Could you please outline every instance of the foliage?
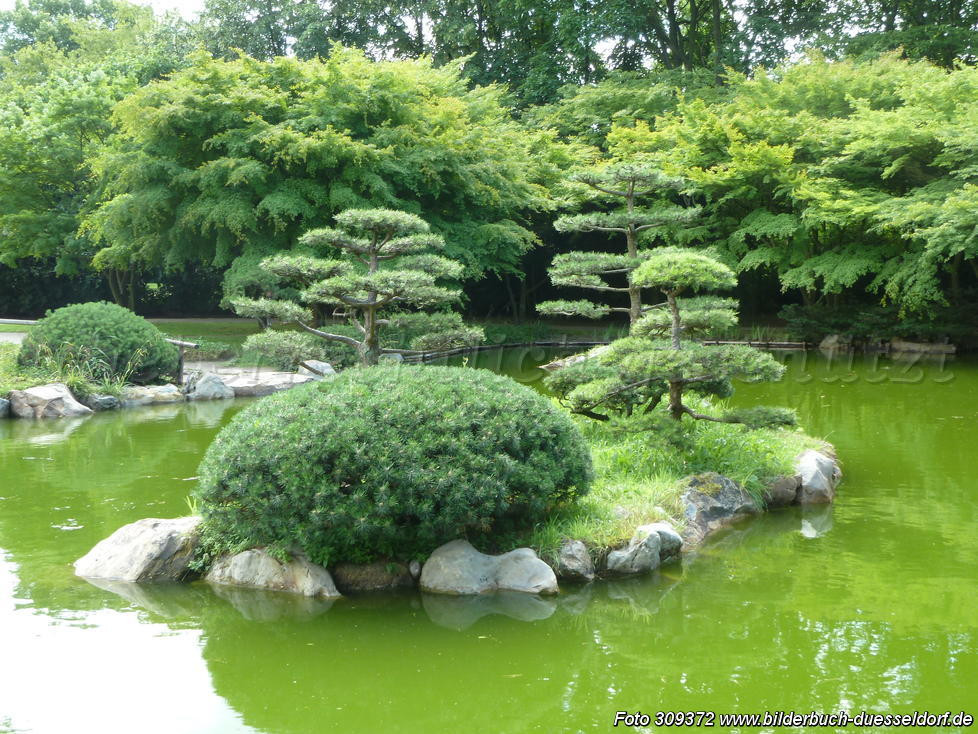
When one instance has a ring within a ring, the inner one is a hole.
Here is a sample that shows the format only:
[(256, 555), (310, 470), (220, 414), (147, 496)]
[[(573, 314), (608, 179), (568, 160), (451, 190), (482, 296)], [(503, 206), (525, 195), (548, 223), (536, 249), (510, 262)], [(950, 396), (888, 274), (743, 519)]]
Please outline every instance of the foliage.
[(720, 252), (741, 271), (775, 272), (785, 290), (797, 290), (809, 304), (849, 291), (867, 290), (907, 311), (929, 309), (948, 300), (957, 301), (960, 279), (978, 272), (978, 241), (974, 237), (978, 162), (978, 117), (974, 91), (978, 83), (978, 69), (967, 67), (948, 71), (924, 62), (910, 63), (891, 53), (871, 61), (828, 61), (817, 54), (772, 72), (758, 71), (752, 78), (732, 77), (729, 99), (711, 106), (699, 100), (681, 104), (653, 129), (644, 123), (616, 127), (608, 136), (612, 154), (646, 160), (690, 180), (690, 190), (703, 205), (705, 221)]
[(426, 554), (440, 544), (459, 536), (484, 537), (532, 525), (560, 506), (588, 492), (592, 465), (585, 441), (569, 417), (533, 391), (507, 378), (481, 370), (427, 366), (423, 367), (378, 367), (349, 370), (333, 379), (271, 396), (242, 411), (220, 432), (202, 461), (197, 495), (213, 550), (229, 550), (258, 545), (302, 549), (314, 562), (364, 561), (378, 556), (405, 559)]
[(174, 268), (205, 262), (224, 268), (241, 256), (264, 258), (278, 252), (293, 252), (300, 233), (327, 225), (339, 211), (381, 207), (423, 216), (446, 241), (445, 255), (464, 264), (466, 278), (489, 272), (518, 272), (519, 257), (538, 242), (528, 225), (530, 214), (553, 207), (547, 188), (572, 161), (571, 147), (555, 142), (552, 132), (523, 130), (507, 114), (499, 88), (468, 88), (456, 64), (435, 68), (430, 61), (370, 62), (361, 51), (335, 47), (325, 58), (306, 61), (283, 57), (267, 63), (244, 57), (222, 62), (197, 53), (190, 67), (138, 89), (114, 109), (120, 133), (95, 165), (104, 189), (99, 205), (85, 220), (83, 232), (101, 246), (94, 263), (103, 269), (130, 262)]
[(439, 351), (481, 344), (486, 336), (482, 327), (467, 326), (463, 321), (461, 315), (455, 312), (414, 312), (391, 315), (382, 335), (382, 343), (389, 347), (422, 351)]
[(175, 346), (168, 344), (159, 330), (143, 318), (120, 306), (104, 302), (94, 302), (68, 306), (49, 312), (30, 331), (22, 344), (18, 360), (22, 366), (39, 366), (52, 355), (63, 364), (92, 365), (94, 359), (100, 365), (95, 372), (99, 378), (128, 377), (135, 382), (147, 382), (176, 375), (178, 364), (178, 352)]
[[(680, 179), (667, 176), (659, 170), (645, 166), (619, 164), (578, 173), (573, 179), (590, 188), (597, 196), (612, 197), (622, 200), (621, 207), (614, 211), (563, 216), (554, 223), (555, 230), (569, 232), (597, 232), (624, 235), (625, 253), (609, 253), (577, 251), (556, 255), (549, 271), (552, 284), (559, 286), (577, 287), (628, 296), (629, 307), (600, 304), (585, 300), (573, 301), (563, 300), (538, 303), (538, 312), (545, 315), (558, 315), (597, 318), (616, 312), (627, 313), (633, 325), (643, 313), (641, 287), (628, 276), (649, 253), (638, 251), (639, 236), (668, 237), (674, 234), (675, 229), (689, 223), (698, 213), (695, 208), (687, 208), (658, 198), (651, 206), (636, 208), (637, 203), (652, 196), (662, 197), (663, 192), (678, 190), (682, 184)], [(623, 285), (612, 285), (608, 278), (620, 280)]]
[[(273, 256), (262, 261), (261, 268), (300, 289), (299, 299), (319, 309), (334, 307), (360, 332), (354, 337), (311, 327), (312, 312), (291, 301), (240, 298), (231, 302), (240, 316), (297, 323), (310, 334), (355, 348), (362, 364), (376, 364), (382, 354), (409, 351), (381, 345), (381, 330), (391, 322), (381, 315), (394, 308), (438, 306), (459, 299), (459, 291), (439, 284), (440, 279), (458, 279), (462, 271), (461, 264), (431, 252), (444, 249), (442, 237), (430, 233), (428, 224), (416, 215), (389, 209), (350, 209), (335, 216), (340, 229), (326, 228), (306, 232), (301, 239), (302, 244), (319, 251), (330, 250), (342, 253), (341, 258), (318, 258), (299, 254)], [(443, 330), (417, 338), (419, 351), (433, 347), (463, 346), (481, 340), (481, 331), (464, 328), (459, 320), (450, 323), (429, 318), (425, 322), (416, 318), (412, 324), (416, 328), (422, 324)]]
[(892, 306), (860, 305), (853, 304), (835, 307), (820, 305), (805, 306), (794, 304), (781, 309), (779, 316), (785, 320), (788, 335), (792, 338), (816, 344), (827, 335), (838, 334), (855, 343), (869, 344), (895, 338), (939, 342), (947, 339), (957, 343), (973, 339), (978, 326), (973, 305), (963, 309), (951, 308), (942, 308), (931, 314), (902, 316), (897, 308)]

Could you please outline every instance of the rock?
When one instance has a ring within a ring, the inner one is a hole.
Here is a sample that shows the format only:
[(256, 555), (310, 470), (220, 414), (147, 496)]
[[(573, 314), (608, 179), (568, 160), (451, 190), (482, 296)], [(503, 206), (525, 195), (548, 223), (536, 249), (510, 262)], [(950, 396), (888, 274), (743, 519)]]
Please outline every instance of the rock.
[(107, 538), (99, 542), (93, 549), (74, 564), (76, 575), (87, 578), (95, 578), (125, 581), (178, 581), (189, 574), (188, 564), (199, 540), (198, 526), (201, 518), (194, 516), (171, 519), (145, 519), (123, 526)]
[(925, 343), (911, 342), (899, 340), (892, 340), (890, 343), (890, 350), (894, 352), (909, 352), (927, 354), (956, 354), (956, 346), (948, 343)]
[(143, 386), (129, 386), (124, 388), (121, 402), (123, 407), (130, 407), (154, 404), (167, 404), (185, 401), (186, 397), (177, 386), (170, 384), (165, 385)]
[(248, 587), (274, 591), (282, 591), (313, 597), (333, 598), (340, 596), (329, 572), (324, 568), (312, 563), (302, 555), (298, 555), (286, 562), (278, 560), (262, 549), (250, 549), (234, 555), (226, 555), (216, 560), (205, 576), (205, 580), (213, 584)]
[(851, 344), (850, 338), (839, 334), (832, 334), (826, 336), (819, 342), (819, 350), (830, 351), (845, 350), (850, 348)]
[(4, 398), (0, 398), (0, 418), (5, 418), (9, 417), (10, 413), (10, 401)]
[(757, 514), (760, 510), (754, 500), (742, 487), (732, 480), (716, 473), (712, 472), (691, 477), (687, 480), (688, 488), (682, 496), (687, 523), (683, 536), (684, 541), (688, 544), (698, 543), (708, 534), (717, 529), (734, 523), (749, 516)]
[(299, 366), (297, 373), (301, 375), (305, 375), (310, 376), (314, 379), (320, 380), (328, 377), (335, 376), (336, 372), (330, 364), (326, 362), (317, 360), (305, 360)]
[(669, 522), (657, 522), (642, 526), (637, 529), (637, 533), (655, 532), (659, 536), (660, 544), (660, 564), (679, 555), (683, 545), (683, 538)]
[(91, 415), (93, 411), (76, 400), (66, 385), (59, 383), (54, 383), (21, 390), (14, 390), (9, 393), (10, 411), (14, 416), (22, 418), (58, 418)]
[(294, 387), (314, 380), (311, 375), (304, 375), (288, 372), (259, 372), (250, 374), (240, 374), (233, 377), (226, 382), (227, 386), (233, 389), (235, 397), (257, 397), (267, 395)]
[(344, 594), (350, 593), (384, 591), (405, 588), (414, 588), (415, 580), (406, 564), (380, 561), (367, 564), (340, 563), (333, 567), (331, 572), (338, 590)]
[(420, 577), (422, 570), (422, 564), (416, 560), (412, 560), (408, 566), (409, 572), (414, 580), (417, 581)]
[(423, 567), (420, 580), (422, 590), (434, 593), (457, 595), (479, 594), (497, 590), (507, 590), (538, 594), (557, 593), (558, 589), (555, 575), (552, 569), (536, 556), (535, 552), (528, 548), (520, 548), (498, 556), (487, 555), (479, 552), (467, 541), (459, 539), (448, 543), (435, 550)]
[(586, 546), (582, 541), (569, 539), (564, 541), (559, 550), (556, 567), (556, 571), (559, 578), (564, 578), (591, 581), (595, 576), (595, 568), (589, 552)]
[(235, 391), (225, 383), (219, 375), (208, 371), (197, 376), (187, 385), (186, 396), (188, 400), (219, 400), (235, 398)]
[(764, 503), (766, 508), (771, 509), (783, 507), (795, 504), (798, 498), (798, 492), (801, 481), (800, 476), (796, 475), (779, 477), (765, 491), (763, 497)]
[(610, 551), (606, 559), (606, 571), (611, 574), (624, 575), (643, 573), (653, 570), (660, 565), (661, 540), (657, 531), (650, 525), (639, 527), (626, 547)]
[(404, 362), (404, 355), (397, 353), (388, 353), (386, 354), (381, 354), (379, 357), (379, 361), (384, 362), (400, 363)]
[(118, 398), (112, 395), (100, 395), (94, 394), (89, 396), (85, 399), (84, 403), (95, 412), (100, 412), (118, 409), (120, 406), (120, 402)]
[(440, 594), (422, 594), (422, 606), (432, 622), (440, 626), (461, 631), (469, 627), (484, 616), (497, 614), (525, 622), (539, 621), (549, 618), (557, 610), (557, 600), (511, 591), (498, 591), (494, 593), (472, 596), (448, 596)]
[(568, 366), (582, 362), (589, 358), (599, 356), (608, 351), (611, 345), (600, 345), (586, 352), (576, 354), (561, 358), (540, 366), (540, 369), (548, 372), (552, 372)]
[(836, 461), (822, 453), (809, 449), (799, 456), (796, 465), (800, 479), (800, 487), (798, 495), (798, 500), (801, 505), (829, 503), (834, 500), (835, 490), (842, 476), (841, 470)]

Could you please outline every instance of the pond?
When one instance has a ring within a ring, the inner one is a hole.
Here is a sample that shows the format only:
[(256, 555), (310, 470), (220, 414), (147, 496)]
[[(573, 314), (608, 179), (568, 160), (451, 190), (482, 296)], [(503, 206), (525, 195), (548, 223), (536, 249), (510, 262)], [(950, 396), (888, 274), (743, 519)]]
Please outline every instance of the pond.
[[(342, 599), (332, 605), (244, 590), (213, 591), (205, 586), (95, 585), (73, 577), (71, 563), (122, 524), (144, 517), (187, 515), (186, 499), (202, 453), (217, 430), (248, 402), (243, 400), (102, 414), (81, 421), (0, 422), (0, 732), (73, 732), (532, 732), (608, 730), (616, 711), (705, 710), (746, 713), (768, 711), (978, 712), (978, 474), (977, 469), (978, 365), (970, 362), (911, 364), (858, 356), (850, 363), (791, 353), (789, 375), (778, 384), (741, 386), (738, 400), (762, 399), (796, 408), (810, 432), (834, 442), (847, 475), (834, 508), (774, 512), (714, 539), (690, 559), (643, 579), (566, 589), (557, 601), (507, 597), (471, 600), (407, 595)], [(470, 358), (469, 364), (499, 369), (532, 384), (549, 352), (511, 350)]]

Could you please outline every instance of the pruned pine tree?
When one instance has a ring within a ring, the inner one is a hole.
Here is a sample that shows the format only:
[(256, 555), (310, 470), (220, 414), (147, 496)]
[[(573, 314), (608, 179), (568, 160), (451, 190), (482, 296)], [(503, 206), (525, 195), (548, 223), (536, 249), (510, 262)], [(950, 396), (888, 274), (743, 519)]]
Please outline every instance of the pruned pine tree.
[(636, 323), (644, 311), (641, 286), (630, 279), (630, 275), (649, 253), (639, 250), (639, 236), (643, 233), (665, 233), (695, 219), (699, 213), (699, 208), (680, 206), (660, 198), (644, 206), (638, 205), (642, 200), (679, 190), (683, 180), (668, 176), (658, 169), (640, 165), (618, 165), (577, 175), (574, 180), (584, 183), (598, 194), (622, 200), (621, 206), (613, 212), (587, 213), (561, 217), (555, 221), (554, 227), (561, 232), (599, 232), (624, 235), (625, 253), (608, 253), (575, 251), (556, 256), (549, 270), (553, 285), (585, 288), (605, 293), (628, 295), (628, 307), (616, 306), (585, 300), (558, 300), (541, 303), (536, 308), (543, 315), (560, 315), (599, 318), (614, 312), (627, 313), (631, 324)]
[(670, 417), (679, 422), (685, 415), (698, 420), (747, 424), (752, 426), (793, 424), (792, 412), (776, 408), (757, 408), (716, 416), (700, 413), (683, 402), (687, 391), (722, 397), (731, 395), (733, 378), (761, 381), (777, 380), (785, 368), (769, 354), (748, 346), (706, 346), (686, 336), (704, 329), (736, 323), (736, 303), (729, 299), (702, 297), (683, 300), (681, 294), (732, 288), (737, 280), (732, 270), (703, 252), (671, 247), (654, 250), (632, 274), (632, 283), (664, 293), (667, 303), (639, 319), (630, 336), (614, 341), (607, 350), (558, 371), (549, 377), (546, 383), (573, 412), (605, 421), (614, 413), (650, 412), (663, 403)]
[[(313, 315), (308, 307), (291, 300), (238, 298), (231, 302), (238, 315), (253, 318), (267, 318), (296, 323), (311, 334), (355, 348), (362, 364), (376, 364), (383, 353), (410, 354), (415, 350), (384, 348), (380, 342), (380, 330), (391, 321), (383, 315), (395, 309), (441, 306), (459, 300), (459, 289), (440, 284), (441, 279), (458, 279), (464, 269), (460, 263), (433, 253), (445, 245), (441, 236), (430, 232), (429, 225), (419, 217), (402, 211), (383, 209), (355, 209), (342, 212), (335, 217), (337, 227), (312, 230), (300, 237), (300, 243), (314, 251), (339, 251), (340, 257), (328, 258), (294, 254), (280, 254), (262, 260), (261, 267), (279, 278), (300, 287), (299, 300), (309, 306), (333, 309), (334, 314), (347, 318), (358, 330), (360, 338), (329, 332), (312, 324)], [(473, 329), (453, 334), (460, 344), (471, 343)]]

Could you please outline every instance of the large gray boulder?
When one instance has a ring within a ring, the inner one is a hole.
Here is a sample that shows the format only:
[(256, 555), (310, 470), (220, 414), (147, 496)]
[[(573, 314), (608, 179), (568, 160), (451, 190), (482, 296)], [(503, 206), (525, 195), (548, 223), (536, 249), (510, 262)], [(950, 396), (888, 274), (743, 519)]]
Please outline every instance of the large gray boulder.
[(0, 419), (9, 417), (10, 413), (10, 401), (4, 398), (0, 398)]
[(225, 382), (234, 392), (235, 397), (255, 397), (264, 396), (310, 382), (314, 379), (311, 375), (301, 375), (289, 372), (257, 372), (248, 374), (237, 374)]
[(147, 405), (161, 405), (186, 401), (186, 396), (176, 385), (166, 384), (167, 385), (143, 386), (128, 386), (123, 390), (121, 403), (123, 407), (131, 407)]
[(589, 581), (594, 579), (595, 575), (594, 563), (586, 546), (582, 541), (568, 539), (563, 542), (558, 552), (556, 571), (559, 578), (563, 578)]
[(192, 516), (172, 519), (143, 519), (124, 526), (102, 541), (74, 564), (75, 574), (82, 577), (125, 581), (173, 581), (180, 580), (189, 574), (188, 566), (199, 539), (199, 517)]
[(9, 397), (11, 413), (16, 417), (33, 419), (75, 417), (79, 416), (90, 415), (93, 411), (76, 400), (66, 385), (59, 383), (53, 383), (22, 390), (14, 390), (10, 392)]
[(340, 563), (332, 567), (331, 574), (339, 591), (344, 594), (393, 590), (403, 588), (413, 588), (416, 584), (416, 576), (412, 575), (408, 564), (380, 561), (367, 564)]
[(187, 399), (192, 401), (205, 400), (218, 400), (234, 398), (235, 394), (234, 390), (226, 384), (218, 374), (206, 372), (193, 378), (187, 385), (186, 394)]
[(808, 450), (799, 456), (796, 467), (800, 478), (800, 486), (798, 494), (798, 501), (801, 505), (830, 503), (834, 500), (836, 488), (842, 476), (841, 470), (836, 460), (820, 452), (813, 450)]
[(303, 556), (298, 555), (285, 562), (273, 557), (265, 549), (251, 549), (232, 555), (223, 556), (214, 562), (205, 577), (208, 582), (220, 585), (239, 586), (294, 593), (311, 597), (333, 598), (341, 596), (329, 572), (324, 568), (313, 563)]
[(421, 590), (428, 592), (455, 595), (481, 594), (498, 590), (506, 590), (537, 594), (552, 594), (558, 591), (557, 580), (553, 570), (529, 548), (520, 548), (498, 556), (487, 555), (479, 552), (467, 540), (454, 540), (436, 549), (423, 567), (420, 579)]
[(638, 527), (630, 542), (623, 548), (614, 550), (609, 553), (606, 559), (606, 570), (609, 574), (620, 575), (629, 575), (650, 572), (660, 565), (661, 540), (659, 535), (651, 525)]
[(703, 540), (709, 533), (748, 517), (759, 513), (760, 509), (755, 501), (739, 484), (728, 478), (714, 472), (694, 476), (687, 479), (687, 487), (682, 496), (687, 524), (682, 538), (688, 544), (695, 544)]

